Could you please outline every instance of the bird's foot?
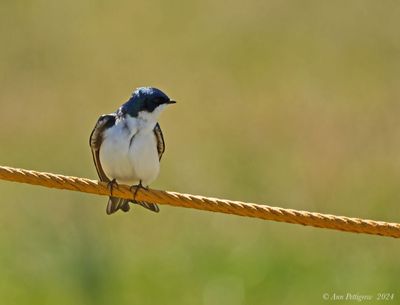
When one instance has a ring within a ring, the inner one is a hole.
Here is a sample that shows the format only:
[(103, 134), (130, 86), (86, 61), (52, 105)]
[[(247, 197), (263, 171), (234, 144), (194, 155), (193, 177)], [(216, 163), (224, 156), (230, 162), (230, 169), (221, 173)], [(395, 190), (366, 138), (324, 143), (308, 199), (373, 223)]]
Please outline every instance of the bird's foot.
[(111, 181), (107, 183), (107, 187), (109, 190), (111, 195), (112, 195), (114, 187), (116, 187), (118, 190), (118, 186), (119, 186), (117, 182), (116, 183), (116, 179), (115, 179), (111, 180)]
[(141, 179), (138, 185), (132, 185), (130, 188), (130, 189), (133, 194), (133, 198), (135, 201), (136, 197), (137, 193), (138, 193), (139, 189), (142, 189), (140, 188), (147, 190), (150, 188), (143, 186), (142, 181)]

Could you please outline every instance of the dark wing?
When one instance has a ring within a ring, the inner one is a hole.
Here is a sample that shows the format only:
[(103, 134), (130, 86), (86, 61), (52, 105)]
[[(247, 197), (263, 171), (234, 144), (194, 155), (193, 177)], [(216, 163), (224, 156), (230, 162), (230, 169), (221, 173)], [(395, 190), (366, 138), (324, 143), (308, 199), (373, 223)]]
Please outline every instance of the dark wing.
[(157, 148), (159, 159), (160, 161), (165, 150), (165, 144), (162, 132), (159, 124), (157, 123), (154, 128), (153, 130), (156, 138), (157, 144)]
[[(101, 165), (99, 154), (101, 145), (103, 141), (103, 132), (108, 128), (115, 124), (116, 114), (109, 114), (107, 115), (102, 115), (98, 120), (90, 136), (89, 143), (91, 148), (93, 159), (100, 181), (110, 183), (110, 180), (105, 173)], [(109, 197), (109, 199), (106, 210), (107, 214), (111, 214), (115, 212), (119, 209), (121, 209), (128, 212), (129, 208), (128, 200), (120, 198), (114, 197)]]
[(110, 182), (110, 179), (106, 175), (101, 165), (99, 155), (101, 145), (103, 141), (103, 132), (108, 128), (115, 124), (116, 114), (109, 114), (107, 115), (102, 115), (98, 120), (90, 136), (89, 142), (91, 149), (94, 163), (100, 180), (104, 182)]

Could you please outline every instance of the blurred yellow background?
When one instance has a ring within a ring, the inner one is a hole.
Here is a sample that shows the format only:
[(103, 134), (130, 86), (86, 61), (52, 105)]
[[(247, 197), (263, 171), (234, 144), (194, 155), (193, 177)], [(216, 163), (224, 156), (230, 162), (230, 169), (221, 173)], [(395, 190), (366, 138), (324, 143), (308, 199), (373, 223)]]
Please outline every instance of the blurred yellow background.
[[(189, 1), (1, 1), (0, 6), (0, 109), (1, 165), (5, 165), (97, 179), (88, 143), (90, 133), (99, 115), (114, 111), (127, 100), (134, 88), (146, 85), (157, 86), (179, 102), (163, 114), (160, 121), (166, 142), (160, 177), (151, 187), (312, 211), (399, 222), (400, 142), (400, 4), (396, 1)], [(46, 189), (27, 185), (0, 182), (1, 201), (0, 228), (0, 304), (219, 304), (325, 304), (323, 293), (355, 293), (375, 295), (381, 292), (397, 293), (391, 304), (399, 302), (399, 242), (395, 239), (353, 234), (163, 206), (158, 216), (136, 206), (127, 214), (105, 215), (106, 198), (79, 193)]]

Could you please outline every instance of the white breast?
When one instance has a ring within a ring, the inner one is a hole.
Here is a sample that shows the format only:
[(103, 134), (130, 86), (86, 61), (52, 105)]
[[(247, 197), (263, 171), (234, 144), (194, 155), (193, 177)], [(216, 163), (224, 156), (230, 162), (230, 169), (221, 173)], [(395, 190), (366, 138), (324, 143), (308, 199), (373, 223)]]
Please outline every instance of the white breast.
[(158, 155), (157, 148), (156, 138), (153, 131), (150, 133), (142, 131), (139, 131), (135, 136), (129, 150), (129, 155), (130, 161), (134, 168), (137, 175), (144, 185), (148, 185), (156, 179), (159, 173), (160, 164)]
[(159, 162), (156, 139), (153, 131), (154, 125), (152, 128), (140, 119), (133, 118), (127, 115), (124, 119), (117, 121), (115, 126), (105, 131), (103, 143), (100, 148), (100, 159), (103, 169), (107, 176), (111, 179), (115, 178), (118, 182), (131, 185), (138, 184), (141, 179), (143, 185), (147, 186), (156, 179), (159, 173)]

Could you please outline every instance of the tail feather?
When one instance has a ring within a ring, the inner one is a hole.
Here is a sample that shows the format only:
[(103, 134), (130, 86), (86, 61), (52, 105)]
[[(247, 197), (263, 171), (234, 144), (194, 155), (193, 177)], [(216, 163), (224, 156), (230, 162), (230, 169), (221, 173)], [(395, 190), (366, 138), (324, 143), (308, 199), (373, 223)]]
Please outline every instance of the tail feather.
[[(129, 209), (129, 200), (116, 197), (109, 197), (109, 200), (107, 205), (106, 212), (109, 215), (115, 213), (117, 210), (122, 209), (122, 210), (127, 212)], [(125, 207), (128, 206), (128, 209)]]
[(158, 213), (160, 210), (158, 206), (156, 204), (142, 201), (136, 201), (114, 197), (109, 197), (109, 200), (107, 205), (106, 212), (109, 215), (114, 213), (120, 209), (125, 212), (128, 212), (130, 209), (129, 202), (140, 205), (147, 209)]
[(142, 206), (143, 207), (152, 211), (158, 213), (160, 210), (157, 204), (141, 201), (132, 201), (132, 202)]

